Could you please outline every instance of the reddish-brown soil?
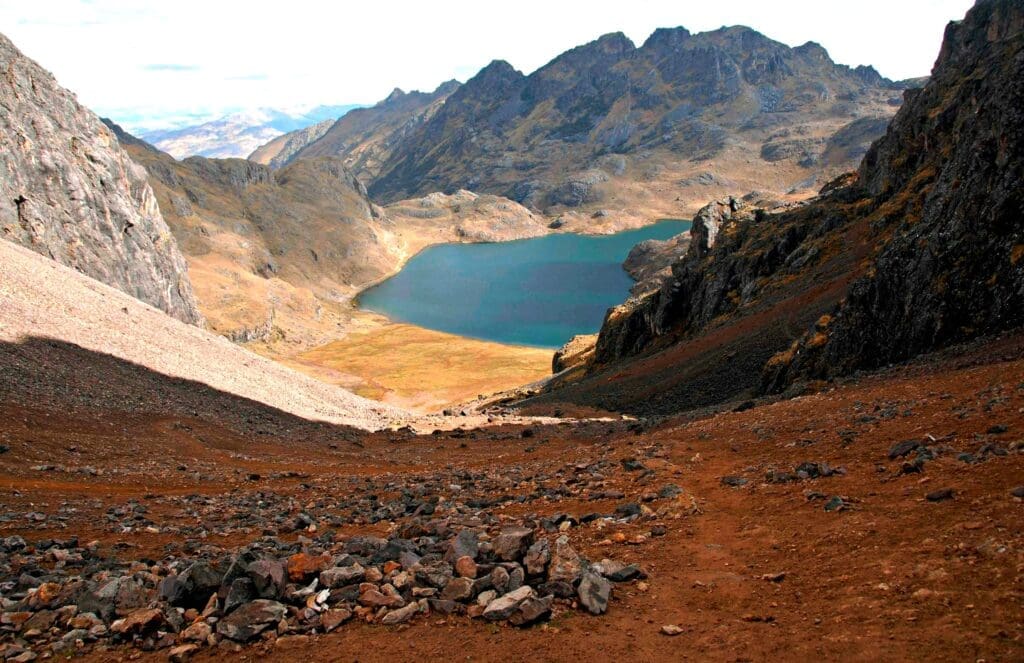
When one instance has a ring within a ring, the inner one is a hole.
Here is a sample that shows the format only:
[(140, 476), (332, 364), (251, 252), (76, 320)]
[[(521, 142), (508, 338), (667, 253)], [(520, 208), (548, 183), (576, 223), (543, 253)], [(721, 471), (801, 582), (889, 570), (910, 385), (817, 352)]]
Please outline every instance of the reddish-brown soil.
[[(606, 487), (623, 491), (624, 500), (586, 501), (582, 495), (495, 508), (501, 514), (607, 511), (673, 481), (685, 491), (660, 517), (622, 525), (582, 525), (569, 531), (573, 544), (591, 560), (606, 557), (639, 562), (649, 575), (647, 582), (617, 585), (608, 614), (596, 618), (561, 606), (548, 625), (521, 630), (462, 617), (426, 615), (401, 628), (349, 623), (333, 634), (304, 641), (206, 649), (195, 660), (215, 660), (230, 654), (245, 660), (403, 661), (408, 660), (823, 660), (1024, 661), (1024, 503), (1009, 493), (1024, 480), (1024, 336), (1017, 334), (847, 382), (814, 395), (762, 404), (745, 411), (677, 417), (638, 434), (623, 424), (535, 427), (534, 437), (521, 438), (518, 429), (471, 432), (464, 438), (363, 434), (331, 427), (281, 423), (272, 412), (254, 428), (251, 413), (236, 418), (169, 395), (167, 411), (114, 406), (115, 399), (101, 399), (96, 407), (61, 407), (59, 389), (35, 389), (30, 404), (8, 389), (0, 406), (0, 442), (11, 449), (0, 456), (1, 513), (46, 512), (49, 520), (36, 527), (21, 519), (0, 521), (0, 536), (19, 534), (30, 540), (78, 535), (131, 559), (160, 558), (174, 535), (112, 532), (103, 513), (134, 498), (150, 507), (149, 518), (160, 526), (182, 524), (183, 514), (163, 498), (184, 494), (229, 495), (265, 491), (306, 501), (352, 477), (410, 476), (444, 468), (560, 467), (586, 460), (639, 458), (655, 473), (646, 479), (626, 471), (609, 472)], [(889, 460), (890, 446), (906, 439), (924, 440), (940, 452), (919, 474), (900, 474), (903, 460)], [(768, 469), (790, 471), (804, 460), (845, 467), (846, 475), (774, 485), (763, 480)], [(648, 532), (656, 521), (668, 532), (638, 544), (601, 544), (618, 530), (630, 537)], [(971, 465), (956, 458), (990, 442), (1010, 452)], [(94, 660), (140, 657), (166, 661), (166, 653), (117, 649), (85, 657)], [(828, 512), (811, 493), (844, 496), (850, 510)], [(43, 463), (102, 470), (103, 475), (31, 469)], [(213, 541), (226, 548), (260, 536), (256, 531)], [(956, 492), (951, 500), (930, 503), (924, 495), (947, 486)], [(748, 479), (740, 488), (721, 484), (727, 474)], [(666, 623), (683, 627), (674, 638), (658, 632)], [(341, 534), (388, 529), (378, 525), (349, 528)], [(80, 358), (83, 373), (107, 366), (101, 360), (89, 366)], [(303, 477), (271, 478), (285, 471), (302, 472)]]

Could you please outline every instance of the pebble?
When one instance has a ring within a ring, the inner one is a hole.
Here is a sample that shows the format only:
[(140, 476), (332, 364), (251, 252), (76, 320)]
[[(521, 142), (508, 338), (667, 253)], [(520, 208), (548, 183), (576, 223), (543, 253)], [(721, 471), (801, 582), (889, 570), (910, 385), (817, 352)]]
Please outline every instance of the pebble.
[(954, 490), (951, 488), (943, 488), (926, 494), (926, 499), (931, 502), (938, 502), (954, 499)]

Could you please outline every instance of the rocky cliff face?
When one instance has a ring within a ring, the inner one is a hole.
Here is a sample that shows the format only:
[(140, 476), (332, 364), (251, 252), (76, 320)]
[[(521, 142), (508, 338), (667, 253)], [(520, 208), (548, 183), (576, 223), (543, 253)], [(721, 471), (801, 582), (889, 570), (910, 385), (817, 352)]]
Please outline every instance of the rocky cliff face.
[(768, 388), (780, 388), (797, 377), (827, 377), (884, 365), (960, 341), (1024, 324), (1024, 41), (1024, 4), (1010, 0), (980, 0), (961, 23), (950, 24), (931, 80), (924, 89), (912, 91), (883, 138), (873, 145), (860, 167), (861, 185), (880, 211), (872, 229), (880, 237), (868, 272), (852, 284), (842, 304), (823, 322), (770, 364), (766, 376)]
[(60, 87), (50, 74), (21, 54), (5, 36), (0, 37), (0, 235), (127, 293), (187, 323), (202, 324), (183, 259), (172, 234), (162, 216), (144, 169), (133, 162), (98, 117), (78, 104), (73, 94)]
[[(610, 311), (598, 339), (595, 364), (607, 367), (631, 356), (629, 372), (636, 375), (670, 356), (687, 357), (688, 365), (675, 367), (679, 374), (698, 371), (672, 383), (676, 399), (693, 399), (698, 385), (720, 398), (756, 389), (779, 390), (799, 380), (834, 376), (906, 359), (956, 342), (1024, 324), (1024, 120), (1024, 6), (1012, 0), (982, 0), (959, 22), (950, 25), (933, 74), (924, 89), (908, 91), (905, 105), (864, 158), (859, 172), (826, 185), (817, 199), (776, 212), (737, 207), (733, 201), (714, 203), (698, 213), (688, 254), (671, 266), (672, 278), (657, 291)], [(696, 348), (715, 360), (697, 369)], [(730, 377), (730, 384), (712, 384), (711, 373)]]
[[(445, 104), (392, 148), (369, 187), (372, 196), (384, 201), (440, 190), (448, 192), (463, 188), (508, 196), (532, 208), (550, 212), (579, 207), (634, 207), (649, 199), (699, 196), (704, 200), (718, 191), (766, 189), (781, 192), (806, 186), (805, 180), (851, 167), (884, 124), (852, 124), (863, 118), (889, 118), (899, 102), (898, 87), (869, 68), (854, 69), (834, 64), (820, 46), (810, 43), (795, 49), (773, 41), (748, 28), (735, 27), (694, 35), (684, 29), (658, 30), (639, 49), (622, 34), (611, 34), (565, 53), (527, 77), (500, 60), (490, 64), (450, 96)], [(821, 160), (833, 135), (843, 129), (841, 149), (832, 150), (828, 164)], [(748, 153), (760, 154), (763, 162), (751, 167)]]

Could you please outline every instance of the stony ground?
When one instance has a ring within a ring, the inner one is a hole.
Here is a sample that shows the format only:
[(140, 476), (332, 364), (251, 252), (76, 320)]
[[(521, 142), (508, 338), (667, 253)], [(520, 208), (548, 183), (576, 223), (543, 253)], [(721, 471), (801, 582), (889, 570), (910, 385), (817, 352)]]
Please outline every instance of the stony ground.
[[(683, 659), (742, 660), (1020, 660), (1024, 655), (1024, 336), (977, 345), (792, 400), (739, 404), (736, 410), (655, 421), (589, 422), (438, 432), (369, 433), (284, 419), (249, 402), (235, 411), (207, 395), (195, 402), (161, 393), (162, 409), (145, 400), (117, 407), (118, 399), (100, 394), (63, 407), (61, 390), (36, 388), (30, 402), (9, 391), (0, 407), (0, 646), (7, 661), (78, 653), (88, 660), (195, 658), (388, 661), (454, 655), (471, 660)], [(108, 363), (79, 356), (77, 370), (101, 378), (112, 370)], [(122, 389), (152, 389), (123, 371), (115, 375)]]

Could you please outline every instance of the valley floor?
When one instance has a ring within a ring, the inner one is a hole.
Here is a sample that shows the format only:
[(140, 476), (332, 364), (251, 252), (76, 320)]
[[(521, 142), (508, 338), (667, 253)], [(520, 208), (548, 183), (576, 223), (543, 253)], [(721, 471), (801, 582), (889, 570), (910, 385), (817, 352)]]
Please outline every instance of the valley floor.
[[(425, 496), (441, 499), (433, 517), (461, 518), (472, 501), (486, 522), (537, 522), (555, 514), (640, 514), (638, 518), (600, 518), (565, 530), (573, 546), (591, 561), (607, 557), (640, 564), (649, 578), (616, 584), (607, 614), (594, 617), (558, 601), (550, 623), (525, 629), (432, 612), (396, 628), (352, 620), (330, 635), (265, 637), (240, 651), (230, 642), (198, 651), (194, 660), (216, 660), (228, 653), (265, 660), (386, 661), (441, 658), (546, 661), (581, 660), (1022, 660), (1024, 651), (1024, 501), (1010, 492), (1024, 484), (1024, 336), (1019, 333), (843, 383), (819, 394), (745, 409), (651, 422), (570, 422), (554, 425), (511, 426), (417, 436), (410, 431), (370, 433), (302, 420), (228, 394), (206, 393), (101, 355), (54, 347), (53, 362), (75, 361), (76, 371), (96, 385), (94, 391), (37, 373), (32, 390), (6, 389), (0, 408), (0, 537), (95, 540), (97, 555), (126, 562), (215, 554), (259, 539), (264, 532), (285, 543), (299, 538), (281, 524), (303, 512), (318, 526), (314, 537), (333, 529), (337, 541), (356, 534), (386, 535), (417, 520), (413, 514), (373, 523), (367, 506), (401, 504), (403, 487), (423, 487)], [(810, 474), (842, 467), (837, 475), (803, 479), (785, 475), (806, 461), (816, 463)], [(86, 661), (140, 655), (119, 646), (112, 651), (85, 650)], [(22, 350), (8, 345), (0, 355), (5, 377)], [(895, 444), (910, 440), (912, 450), (903, 458), (891, 453)], [(159, 385), (159, 398), (134, 401), (131, 394), (153, 391)], [(140, 654), (144, 659), (167, 660), (164, 650)], [(663, 625), (680, 626), (680, 635), (662, 635)], [(2, 574), (18, 578), (16, 560)], [(11, 640), (10, 626), (3, 626), (0, 641)]]
[(474, 339), (432, 330), (414, 325), (394, 322), (380, 315), (354, 310), (352, 328), (341, 339), (278, 360), (292, 368), (325, 382), (338, 385), (358, 395), (410, 410), (422, 412), (438, 412), (448, 407), (473, 400), (479, 396), (506, 390), (543, 379), (551, 374), (552, 350), (504, 344)]

